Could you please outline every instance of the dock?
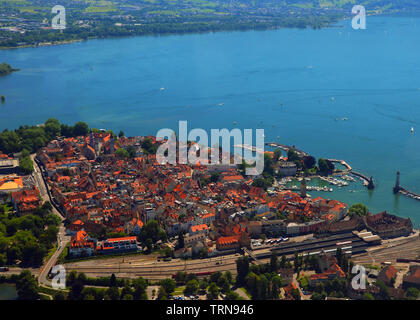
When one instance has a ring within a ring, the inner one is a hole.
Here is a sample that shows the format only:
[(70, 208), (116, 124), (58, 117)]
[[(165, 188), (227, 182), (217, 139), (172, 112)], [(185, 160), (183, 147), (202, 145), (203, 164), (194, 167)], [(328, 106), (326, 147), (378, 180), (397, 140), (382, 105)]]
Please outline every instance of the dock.
[(412, 198), (416, 200), (419, 200), (420, 202), (420, 194), (417, 194), (408, 190), (403, 187), (400, 186), (398, 192), (399, 193), (404, 195), (410, 198)]
[(396, 176), (396, 181), (395, 185), (393, 189), (394, 194), (395, 194), (399, 193), (416, 200), (420, 200), (420, 194), (415, 193), (410, 191), (406, 189), (400, 185), (400, 173), (398, 170)]
[(287, 152), (290, 150), (292, 150), (296, 152), (300, 157), (309, 156), (309, 154), (303, 151), (298, 149), (293, 146), (284, 145), (279, 143), (273, 142), (266, 142), (265, 145), (272, 147), (280, 148), (281, 149)]
[(352, 171), (352, 167), (344, 160), (334, 159), (325, 159), (328, 161), (335, 163), (339, 163), (347, 168), (347, 171)]
[(250, 146), (246, 144), (239, 144), (232, 146), (235, 148), (242, 149), (246, 149), (256, 153), (263, 154), (264, 154), (264, 150), (261, 149), (254, 146)]

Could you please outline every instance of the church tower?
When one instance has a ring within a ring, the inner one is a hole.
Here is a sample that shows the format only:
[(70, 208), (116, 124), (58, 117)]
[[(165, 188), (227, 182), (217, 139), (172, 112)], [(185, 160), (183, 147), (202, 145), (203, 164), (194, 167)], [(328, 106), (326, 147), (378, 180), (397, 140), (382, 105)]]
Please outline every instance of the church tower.
[(306, 180), (304, 177), (303, 179), (300, 186), (300, 194), (301, 192), (300, 196), (303, 198), (306, 198), (307, 194), (307, 185)]

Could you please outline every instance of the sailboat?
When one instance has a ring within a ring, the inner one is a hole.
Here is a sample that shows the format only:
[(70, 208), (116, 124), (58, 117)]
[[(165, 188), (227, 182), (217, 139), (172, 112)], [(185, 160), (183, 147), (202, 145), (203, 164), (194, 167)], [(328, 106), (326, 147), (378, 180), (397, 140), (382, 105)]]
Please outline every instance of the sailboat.
[(414, 133), (414, 127), (411, 127), (411, 128), (410, 132), (413, 133)]

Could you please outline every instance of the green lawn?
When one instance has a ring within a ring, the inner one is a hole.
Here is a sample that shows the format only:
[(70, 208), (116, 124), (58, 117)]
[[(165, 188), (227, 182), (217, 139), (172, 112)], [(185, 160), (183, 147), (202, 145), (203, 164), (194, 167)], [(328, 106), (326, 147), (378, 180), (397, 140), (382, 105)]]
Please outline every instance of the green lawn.
[(172, 294), (173, 295), (183, 295), (183, 292), (185, 288), (185, 286), (179, 286), (178, 288), (177, 286)]
[(246, 288), (242, 287), (238, 288), (243, 291), (249, 298), (250, 299), (252, 299), (252, 295), (248, 292)]

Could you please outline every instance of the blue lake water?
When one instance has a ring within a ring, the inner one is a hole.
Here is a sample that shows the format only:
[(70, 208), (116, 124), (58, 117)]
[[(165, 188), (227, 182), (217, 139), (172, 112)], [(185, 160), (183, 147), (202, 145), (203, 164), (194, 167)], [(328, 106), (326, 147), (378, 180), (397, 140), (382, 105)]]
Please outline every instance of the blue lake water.
[[(12, 129), (24, 124), (39, 124), (51, 116), (70, 124), (83, 119), (93, 127), (111, 129), (117, 132), (121, 129), (128, 135), (156, 134), (159, 128), (177, 128), (179, 120), (189, 120), (189, 128), (233, 128), (234, 120), (239, 128), (265, 128), (265, 140), (293, 144), (317, 157), (345, 159), (357, 170), (374, 177), (378, 187), (370, 193), (359, 183), (347, 188), (338, 189), (333, 193), (311, 193), (352, 203), (363, 202), (374, 212), (385, 210), (406, 217), (410, 216), (418, 227), (420, 222), (420, 201), (392, 195), (396, 171), (401, 170), (401, 183), (408, 189), (420, 193), (420, 17), (368, 17), (366, 30), (352, 30), (350, 21), (341, 22), (336, 27), (320, 30), (301, 30), (289, 29), (155, 37), (143, 37), (97, 40), (57, 46), (0, 51), (0, 59), (22, 70), (0, 79), (0, 93), (6, 96), (7, 102), (0, 106), (0, 129)], [(414, 134), (409, 133), (412, 126), (417, 130)]]

